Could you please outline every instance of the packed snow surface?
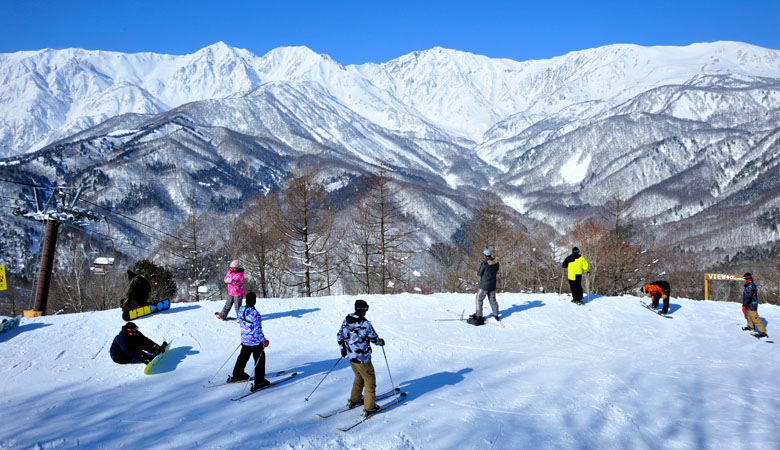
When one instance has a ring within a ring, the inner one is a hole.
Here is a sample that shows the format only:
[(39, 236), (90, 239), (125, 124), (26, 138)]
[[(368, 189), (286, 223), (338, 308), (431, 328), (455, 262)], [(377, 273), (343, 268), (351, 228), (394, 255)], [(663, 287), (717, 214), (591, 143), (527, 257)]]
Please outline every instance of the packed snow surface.
[[(240, 334), (237, 323), (214, 320), (222, 302), (176, 303), (170, 309), (135, 321), (144, 334), (156, 341), (173, 340), (172, 348), (154, 374), (144, 376), (141, 365), (117, 365), (109, 359), (109, 346), (123, 323), (118, 310), (22, 319), (20, 327), (0, 334), (0, 363), (2, 367), (0, 448), (95, 448), (466, 449), (597, 449), (780, 449), (780, 344), (765, 344), (739, 329), (744, 325), (740, 304), (672, 298), (672, 320), (659, 317), (639, 305), (639, 297), (589, 297), (584, 307), (574, 306), (565, 295), (499, 293), (498, 298), (505, 327), (489, 324), (477, 328), (455, 319), (460, 312), (473, 313), (474, 296), (463, 294), (364, 296), (371, 306), (367, 316), (386, 343), (387, 365), (381, 348), (375, 346), (373, 356), (379, 392), (391, 388), (391, 380), (409, 394), (403, 403), (341, 435), (335, 429), (358, 419), (359, 409), (321, 420), (314, 416), (345, 404), (354, 375), (342, 360), (307, 401), (303, 401), (340, 358), (335, 335), (356, 296), (257, 300), (268, 340), (267, 371), (294, 370), (300, 374), (292, 381), (233, 402), (245, 386), (232, 384), (204, 390), (210, 378), (223, 382), (233, 365)], [(780, 307), (762, 305), (759, 309), (772, 337), (780, 320)]]

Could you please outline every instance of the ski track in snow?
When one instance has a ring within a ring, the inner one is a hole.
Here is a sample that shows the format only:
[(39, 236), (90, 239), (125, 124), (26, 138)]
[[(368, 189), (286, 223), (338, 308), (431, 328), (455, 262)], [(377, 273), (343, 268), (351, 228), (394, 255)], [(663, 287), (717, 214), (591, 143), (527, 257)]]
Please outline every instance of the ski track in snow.
[[(156, 342), (173, 339), (171, 351), (154, 375), (143, 375), (141, 365), (114, 365), (106, 350), (123, 323), (117, 310), (23, 319), (19, 328), (0, 334), (0, 363), (2, 367), (0, 448), (117, 448), (440, 449), (461, 448), (492, 449), (538, 448), (679, 449), (780, 448), (780, 399), (778, 349), (741, 332), (739, 304), (673, 299), (675, 320), (664, 320), (644, 311), (635, 297), (596, 297), (580, 307), (554, 294), (498, 294), (504, 328), (488, 326), (475, 327), (457, 320), (432, 322), (473, 306), (473, 294), (360, 296), (372, 305), (367, 317), (387, 344), (385, 350), (393, 382), (409, 395), (397, 406), (341, 435), (334, 430), (357, 419), (357, 410), (318, 420), (313, 413), (334, 409), (347, 399), (354, 374), (343, 360), (325, 377), (339, 358), (336, 332), (356, 297), (342, 296), (305, 299), (257, 299), (268, 340), (266, 371), (298, 370), (296, 379), (233, 403), (247, 385), (202, 388), (208, 379), (227, 377), (238, 354), (228, 358), (240, 341), (237, 321), (217, 322), (212, 315), (222, 302), (174, 304), (170, 310), (136, 320), (141, 331)], [(373, 359), (379, 392), (391, 386), (382, 350), (375, 347)], [(780, 307), (761, 305), (759, 313), (767, 321), (769, 334), (780, 321)], [(308, 402), (302, 400), (324, 379)]]

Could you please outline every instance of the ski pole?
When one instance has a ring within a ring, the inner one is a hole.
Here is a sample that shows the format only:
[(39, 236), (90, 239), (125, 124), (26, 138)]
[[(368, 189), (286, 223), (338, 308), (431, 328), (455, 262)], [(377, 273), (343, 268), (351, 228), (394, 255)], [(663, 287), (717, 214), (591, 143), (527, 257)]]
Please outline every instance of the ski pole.
[(344, 357), (340, 357), (336, 362), (333, 367), (329, 370), (317, 385), (312, 391), (304, 400), (307, 401), (316, 390), (322, 383), (327, 376), (333, 371), (338, 364), (343, 358)]
[(590, 284), (590, 278), (588, 273), (586, 272), (584, 275), (586, 283), (586, 289), (585, 296), (586, 302), (589, 298)]
[(384, 346), (382, 346), (383, 353), (386, 363), (390, 380), (394, 390), (396, 390), (397, 389), (393, 381), (392, 376), (390, 372), (388, 361), (386, 355), (384, 348)]
[(208, 381), (209, 385), (213, 381), (222, 369), (232, 357), (240, 347), (242, 343), (239, 343), (239, 344), (236, 348), (220, 367), (218, 370)]
[(565, 273), (566, 272), (562, 272), (561, 280), (558, 293), (559, 298), (559, 300), (562, 292), (563, 281)]

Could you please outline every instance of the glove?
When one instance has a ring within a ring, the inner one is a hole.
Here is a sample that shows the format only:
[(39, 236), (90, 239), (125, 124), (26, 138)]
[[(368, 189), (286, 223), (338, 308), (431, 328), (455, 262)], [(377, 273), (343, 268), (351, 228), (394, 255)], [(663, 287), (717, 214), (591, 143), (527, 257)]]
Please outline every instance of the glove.
[(227, 279), (227, 283), (231, 283), (233, 281), (231, 277), (228, 277)]
[(342, 348), (341, 351), (341, 357), (343, 358), (347, 356), (347, 350)]
[(266, 339), (263, 343), (264, 348), (266, 348), (270, 345), (270, 341)]
[(381, 338), (378, 338), (376, 344), (376, 345), (380, 346), (384, 346), (385, 345), (385, 341)]
[(742, 306), (742, 309), (743, 315), (746, 314), (746, 307), (744, 306)]

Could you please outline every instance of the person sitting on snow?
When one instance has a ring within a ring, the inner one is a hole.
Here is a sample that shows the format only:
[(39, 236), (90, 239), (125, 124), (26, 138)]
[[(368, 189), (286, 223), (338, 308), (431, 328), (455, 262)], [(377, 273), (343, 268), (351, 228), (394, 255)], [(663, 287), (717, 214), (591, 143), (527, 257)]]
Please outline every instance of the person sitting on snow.
[(123, 326), (121, 331), (114, 339), (110, 348), (110, 355), (113, 361), (119, 364), (135, 363), (139, 362), (147, 364), (156, 356), (164, 351), (168, 343), (164, 342), (161, 347), (141, 333), (133, 322), (128, 322)]

